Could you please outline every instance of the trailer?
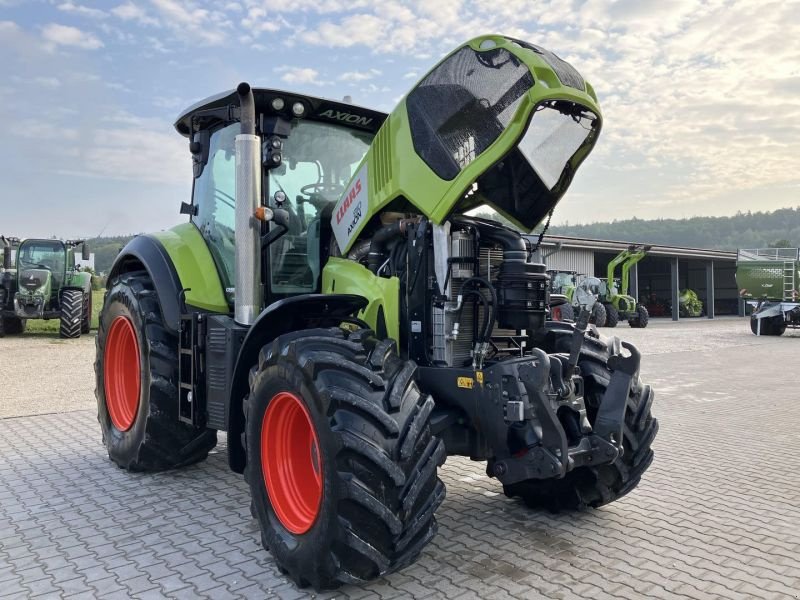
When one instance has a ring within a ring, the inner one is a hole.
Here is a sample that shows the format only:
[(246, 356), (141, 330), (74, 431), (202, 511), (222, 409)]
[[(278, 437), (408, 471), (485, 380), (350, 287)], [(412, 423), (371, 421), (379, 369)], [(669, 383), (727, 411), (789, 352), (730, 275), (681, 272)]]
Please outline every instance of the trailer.
[(753, 309), (750, 321), (751, 330), (756, 336), (765, 335), (780, 336), (789, 328), (800, 329), (800, 300), (798, 292), (800, 285), (800, 248), (765, 248), (763, 249), (739, 249), (737, 255), (736, 280), (740, 295)]

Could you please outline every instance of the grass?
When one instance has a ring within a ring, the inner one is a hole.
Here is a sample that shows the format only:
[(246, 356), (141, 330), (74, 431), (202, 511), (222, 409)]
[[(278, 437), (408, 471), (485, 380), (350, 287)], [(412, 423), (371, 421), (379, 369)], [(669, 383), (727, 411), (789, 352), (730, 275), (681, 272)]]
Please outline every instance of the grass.
[[(59, 329), (59, 319), (53, 319), (47, 320), (39, 319), (28, 319), (27, 324), (26, 333), (58, 333)], [(92, 310), (91, 329), (96, 331), (98, 324), (98, 320), (100, 312), (102, 308), (105, 291), (103, 288), (102, 290), (93, 290), (92, 295)]]

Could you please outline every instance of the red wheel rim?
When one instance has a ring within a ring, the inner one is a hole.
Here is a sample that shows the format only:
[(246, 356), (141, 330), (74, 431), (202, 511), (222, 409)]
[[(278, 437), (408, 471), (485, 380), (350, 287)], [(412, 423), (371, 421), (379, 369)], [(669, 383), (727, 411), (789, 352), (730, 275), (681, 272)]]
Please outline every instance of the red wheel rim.
[(292, 393), (283, 391), (275, 395), (267, 407), (262, 421), (261, 436), (261, 452), (262, 472), (271, 504), (279, 520), (288, 531), (295, 534), (303, 534), (311, 528), (318, 515), (322, 497), (322, 464), (317, 436), (309, 412), (301, 400)]
[(135, 421), (140, 395), (140, 368), (139, 347), (134, 328), (129, 318), (124, 316), (118, 316), (113, 320), (108, 333), (104, 353), (104, 381), (106, 405), (113, 425), (120, 431), (128, 431)]

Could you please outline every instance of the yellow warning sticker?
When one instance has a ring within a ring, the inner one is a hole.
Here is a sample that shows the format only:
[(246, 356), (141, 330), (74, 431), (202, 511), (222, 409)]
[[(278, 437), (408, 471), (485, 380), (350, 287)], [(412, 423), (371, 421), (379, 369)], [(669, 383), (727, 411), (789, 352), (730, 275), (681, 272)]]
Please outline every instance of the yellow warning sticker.
[(459, 388), (472, 389), (474, 384), (473, 378), (469, 377), (457, 377), (457, 385)]
[(484, 381), (483, 372), (481, 371), (477, 371), (476, 373), (476, 377), (477, 381), (480, 385), (483, 385)]

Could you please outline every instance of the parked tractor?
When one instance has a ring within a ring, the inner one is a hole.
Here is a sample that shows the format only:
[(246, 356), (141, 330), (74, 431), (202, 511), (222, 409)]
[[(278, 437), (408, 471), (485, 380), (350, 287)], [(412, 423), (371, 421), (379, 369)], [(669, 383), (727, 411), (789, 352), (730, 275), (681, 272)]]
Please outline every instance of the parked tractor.
[[(601, 281), (600, 298), (606, 310), (606, 327), (615, 327), (620, 320), (627, 320), (631, 328), (646, 328), (649, 322), (649, 314), (647, 309), (642, 303), (638, 303), (634, 297), (628, 295), (630, 269), (636, 264), (643, 259), (651, 247), (632, 245), (610, 261), (607, 270), (607, 278)], [(617, 279), (614, 274), (619, 265), (621, 270), (621, 278)]]
[(753, 309), (750, 321), (751, 331), (756, 335), (765, 335), (780, 336), (789, 328), (795, 329), (800, 328), (800, 248), (767, 248), (765, 249), (739, 249), (737, 256), (736, 279), (740, 295)]
[(8, 334), (18, 334), (23, 332), (26, 322), (9, 313), (13, 310), (13, 297), (16, 286), (16, 270), (14, 264), (14, 249), (19, 243), (19, 238), (0, 236), (0, 248), (2, 252), (2, 265), (0, 269), (0, 338)]
[(486, 474), (499, 480), (505, 493), (534, 508), (575, 509), (605, 505), (634, 490), (651, 461), (657, 423), (650, 413), (654, 393), (639, 378), (640, 353), (631, 345), (587, 331), (588, 311), (582, 311), (575, 324), (547, 321), (549, 282), (544, 266), (530, 261), (537, 248), (517, 231), (464, 213), (486, 204), (529, 232), (553, 209), (594, 146), (603, 122), (593, 89), (572, 66), (538, 45), (491, 34), (463, 44), (429, 71), (389, 115), (341, 102), (247, 85), (209, 98), (182, 113), (174, 126), (189, 140), (194, 179), (192, 201), (181, 206), (189, 221), (164, 232), (136, 237), (120, 252), (111, 269), (98, 332), (96, 361), (98, 416), (109, 457), (124, 470), (151, 471), (180, 467), (205, 459), (219, 431), (227, 432), (229, 466), (246, 477), (263, 544), (283, 572), (299, 585), (321, 589), (368, 581), (412, 563), (436, 533), (435, 513), (446, 495), (437, 471), (449, 454), (486, 461)]
[(573, 321), (583, 307), (590, 311), (590, 322), (599, 327), (604, 327), (606, 320), (606, 313), (604, 305), (598, 301), (600, 291), (603, 287), (600, 279), (580, 274), (575, 271), (566, 271), (548, 270), (547, 272), (551, 279), (550, 293), (565, 296), (566, 302), (562, 305), (552, 309), (553, 319), (559, 321)]
[(702, 302), (694, 291), (690, 289), (680, 290), (679, 297), (679, 316), (682, 318), (691, 318), (703, 316), (704, 311)]
[[(63, 338), (76, 338), (90, 330), (92, 300), (91, 273), (79, 271), (75, 264), (74, 248), (81, 245), (83, 258), (88, 259), (89, 249), (83, 240), (30, 239), (2, 238), (4, 248), (3, 271), (0, 275), (0, 338), (6, 334), (22, 334), (29, 319), (60, 319), (59, 335)], [(16, 261), (13, 265), (10, 258), (12, 246), (16, 248)]]

